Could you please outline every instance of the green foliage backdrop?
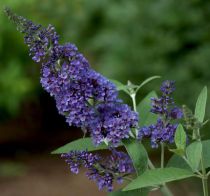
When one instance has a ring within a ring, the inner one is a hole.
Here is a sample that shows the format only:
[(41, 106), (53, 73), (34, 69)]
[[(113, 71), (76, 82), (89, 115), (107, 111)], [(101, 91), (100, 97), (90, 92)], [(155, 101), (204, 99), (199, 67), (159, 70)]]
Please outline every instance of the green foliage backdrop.
[[(196, 95), (204, 84), (209, 85), (210, 68), (210, 1), (200, 0), (190, 0), (186, 1), (168, 0), (155, 1), (151, 0), (134, 0), (130, 1), (124, 0), (53, 0), (49, 1), (43, 0), (16, 1), (8, 0), (2, 0), (1, 5), (6, 5), (12, 8), (16, 12), (44, 25), (50, 23), (54, 25), (61, 36), (61, 41), (64, 42), (68, 41), (76, 44), (96, 69), (108, 77), (112, 78), (125, 82), (128, 78), (133, 82), (139, 82), (152, 75), (161, 75), (165, 79), (172, 79), (176, 80), (178, 89), (177, 98), (190, 105), (195, 102)], [(29, 97), (38, 96), (39, 86), (39, 67), (33, 63), (27, 55), (27, 49), (22, 42), (22, 36), (15, 31), (13, 26), (1, 12), (0, 17), (0, 86), (0, 107), (11, 114), (17, 111), (21, 103)], [(160, 83), (154, 82), (149, 86), (157, 89)], [(145, 91), (145, 93), (149, 92), (151, 88)]]

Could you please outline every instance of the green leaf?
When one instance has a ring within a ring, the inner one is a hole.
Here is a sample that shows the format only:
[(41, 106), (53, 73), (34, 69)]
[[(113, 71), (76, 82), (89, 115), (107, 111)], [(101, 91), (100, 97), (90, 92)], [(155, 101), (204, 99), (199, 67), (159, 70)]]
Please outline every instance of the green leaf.
[(194, 176), (194, 175), (191, 171), (178, 168), (174, 168), (170, 167), (172, 168), (162, 168), (150, 170), (148, 170), (140, 176), (139, 176), (124, 188), (123, 191), (127, 191), (135, 189), (147, 187), (154, 186), (162, 184), (169, 182), (178, 180)]
[(123, 91), (127, 93), (128, 95), (129, 93), (129, 91), (127, 89), (127, 85), (125, 85), (120, 82), (116, 80), (110, 79), (110, 81), (114, 83), (116, 86), (118, 91)]
[(174, 154), (169, 160), (166, 166), (167, 167), (172, 167), (184, 169), (189, 170), (191, 171), (192, 169), (190, 167), (182, 157), (176, 154)]
[(128, 153), (132, 160), (134, 167), (136, 171), (137, 175), (141, 175), (147, 168), (148, 162), (148, 157), (147, 152), (143, 145), (135, 139), (126, 139), (122, 141)]
[(195, 116), (199, 121), (200, 122), (202, 123), (204, 119), (206, 106), (207, 98), (207, 87), (205, 86), (202, 90), (198, 97), (196, 104), (195, 111)]
[(155, 79), (158, 79), (162, 77), (160, 76), (154, 76), (150, 77), (143, 81), (138, 87), (136, 91), (137, 92), (145, 85), (151, 81)]
[(180, 124), (179, 124), (176, 130), (175, 135), (175, 143), (177, 147), (177, 149), (180, 149), (184, 150), (186, 146), (186, 134), (182, 125)]
[[(131, 138), (123, 140), (123, 143), (131, 159), (137, 175), (140, 175), (146, 171), (148, 167), (148, 156), (147, 152), (142, 143), (138, 142), (136, 139), (132, 139)], [(137, 191), (130, 195), (132, 196), (135, 195), (135, 194), (145, 196), (148, 194), (148, 189), (140, 189)], [(120, 194), (119, 196), (121, 196)]]
[(93, 151), (106, 149), (108, 148), (107, 145), (103, 144), (102, 144), (98, 146), (97, 147), (93, 145), (92, 140), (91, 138), (83, 138), (76, 140), (69, 143), (53, 151), (52, 154), (58, 154), (67, 153), (72, 150), (84, 150)]
[(143, 189), (138, 189), (130, 191), (122, 192), (124, 191), (115, 191), (108, 194), (108, 196), (147, 196), (149, 191), (149, 190), (145, 188)]
[(207, 168), (210, 167), (210, 140), (205, 140), (203, 141), (202, 142), (202, 152), (204, 161), (204, 165), (206, 169)]
[(198, 169), (201, 158), (202, 152), (202, 143), (200, 142), (194, 142), (188, 146), (186, 150), (186, 153), (187, 159), (193, 171), (196, 171)]
[(180, 156), (183, 156), (185, 153), (186, 152), (182, 149), (169, 149), (170, 151), (175, 153), (176, 154)]
[(140, 118), (140, 124), (141, 128), (143, 126), (147, 126), (151, 124), (154, 124), (157, 120), (157, 115), (154, 114), (150, 112), (151, 108), (151, 97), (153, 97), (157, 98), (157, 95), (155, 91), (150, 92), (139, 104), (138, 103), (137, 110), (138, 111)]

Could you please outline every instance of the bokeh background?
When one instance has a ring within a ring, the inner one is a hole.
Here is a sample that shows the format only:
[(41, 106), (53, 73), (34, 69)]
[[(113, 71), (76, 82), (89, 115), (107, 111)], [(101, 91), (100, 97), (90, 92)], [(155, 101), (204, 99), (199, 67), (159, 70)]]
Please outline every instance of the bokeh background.
[[(81, 136), (82, 132), (77, 129), (68, 127), (64, 118), (58, 115), (53, 100), (41, 87), (39, 81), (39, 66), (32, 62), (28, 54), (28, 49), (23, 42), (23, 37), (8, 20), (3, 13), (3, 6), (9, 6), (17, 13), (44, 25), (53, 24), (60, 35), (61, 42), (71, 42), (76, 44), (80, 50), (87, 58), (92, 66), (98, 71), (109, 78), (113, 78), (125, 83), (129, 80), (136, 84), (153, 75), (159, 75), (163, 78), (151, 83), (142, 89), (138, 96), (138, 101), (153, 89), (158, 90), (163, 79), (177, 80), (177, 88), (175, 97), (179, 105), (186, 104), (193, 110), (197, 96), (204, 85), (210, 86), (210, 0), (190, 0), (186, 1), (172, 0), (130, 0), (8, 0), (1, 0), (0, 5), (0, 131), (0, 191), (2, 196), (60, 196), (69, 195), (74, 196), (91, 195), (105, 195), (104, 191), (99, 193), (96, 186), (85, 178), (83, 174), (78, 176), (71, 175), (64, 162), (57, 156), (50, 155), (51, 151), (64, 144)], [(190, 182), (186, 184), (184, 180), (174, 191), (178, 195), (200, 195), (200, 183)], [(210, 117), (210, 104), (208, 104), (206, 117)], [(153, 160), (158, 154), (152, 153)], [(206, 133), (210, 128), (206, 125)], [(158, 195), (157, 191), (152, 195)]]

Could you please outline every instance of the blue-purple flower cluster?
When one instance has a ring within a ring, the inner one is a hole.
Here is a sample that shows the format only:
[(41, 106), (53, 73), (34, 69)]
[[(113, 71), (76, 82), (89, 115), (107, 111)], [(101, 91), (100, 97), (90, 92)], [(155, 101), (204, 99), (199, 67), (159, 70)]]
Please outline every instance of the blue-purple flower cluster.
[(117, 146), (122, 138), (128, 138), (129, 136), (130, 129), (133, 127), (137, 127), (138, 125), (138, 118), (137, 113), (133, 112), (128, 105), (120, 103), (121, 102), (112, 102), (108, 103), (104, 103), (100, 104), (96, 107), (98, 112), (98, 114), (95, 119), (91, 120), (89, 126), (92, 131), (91, 134), (94, 139), (94, 142), (97, 144), (101, 143), (104, 139), (105, 137), (108, 142), (111, 142), (113, 146)]
[(112, 154), (109, 158), (107, 164), (109, 169), (113, 171), (115, 172), (113, 173), (120, 173), (120, 174), (122, 173), (129, 174), (134, 172), (134, 169), (132, 161), (128, 155), (126, 153), (112, 149)]
[(77, 174), (79, 173), (79, 169), (82, 165), (83, 166), (86, 168), (90, 168), (98, 162), (100, 158), (96, 155), (93, 154), (86, 151), (70, 151), (69, 153), (63, 154), (61, 156), (63, 159), (64, 157), (67, 163), (70, 167), (71, 172)]
[(32, 22), (14, 14), (10, 10), (6, 10), (7, 14), (13, 22), (17, 25), (21, 32), (25, 34), (24, 39), (30, 50), (30, 54), (35, 62), (41, 62), (42, 66), (41, 71), (41, 83), (44, 89), (48, 92), (55, 98), (58, 112), (66, 117), (66, 121), (71, 125), (85, 129), (90, 133), (96, 146), (105, 140), (114, 146), (117, 146), (121, 139), (129, 137), (129, 132), (131, 128), (136, 128), (138, 125), (138, 118), (137, 113), (133, 112), (130, 107), (122, 103), (122, 100), (118, 99), (118, 95), (117, 90), (114, 84), (100, 74), (91, 69), (89, 64), (85, 57), (80, 53), (75, 45), (69, 43), (62, 45), (59, 44), (59, 39), (54, 27), (50, 24), (46, 29), (40, 25), (37, 25)]
[(123, 181), (123, 176), (129, 175), (130, 173), (134, 172), (134, 168), (133, 167), (132, 162), (128, 155), (123, 152), (112, 150), (112, 155), (110, 156), (105, 160), (104, 160), (99, 156), (89, 152), (85, 151), (72, 151), (68, 153), (64, 154), (62, 154), (62, 156), (70, 167), (70, 169), (73, 173), (78, 174), (79, 170), (80, 167), (83, 166), (88, 169), (86, 174), (89, 179), (95, 181), (97, 184), (100, 190), (106, 187), (108, 191), (112, 191), (113, 189), (113, 183), (115, 179), (116, 179), (118, 183), (122, 183)]
[(151, 112), (158, 115), (159, 116), (156, 123), (149, 126), (140, 128), (138, 135), (138, 138), (141, 139), (144, 137), (150, 138), (151, 140), (151, 144), (152, 148), (157, 148), (160, 142), (161, 143), (173, 143), (174, 141), (174, 135), (177, 127), (177, 123), (173, 124), (172, 121), (178, 119), (182, 118), (183, 114), (181, 109), (176, 106), (175, 105), (172, 97), (171, 96), (175, 89), (175, 82), (173, 81), (168, 81), (168, 80), (163, 82), (160, 89), (163, 95), (159, 98), (151, 98), (152, 103), (152, 107)]

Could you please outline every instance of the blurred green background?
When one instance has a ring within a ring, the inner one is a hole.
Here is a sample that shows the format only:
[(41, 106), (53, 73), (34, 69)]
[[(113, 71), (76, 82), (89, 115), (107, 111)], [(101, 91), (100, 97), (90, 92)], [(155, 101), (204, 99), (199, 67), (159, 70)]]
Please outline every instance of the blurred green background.
[[(177, 80), (177, 90), (175, 94), (178, 105), (186, 104), (193, 109), (197, 96), (204, 85), (210, 86), (210, 0), (190, 0), (186, 1), (172, 0), (161, 0), (157, 1), (151, 0), (73, 0), (1, 0), (0, 7), (7, 6), (17, 13), (44, 25), (53, 24), (60, 35), (61, 42), (74, 42), (96, 70), (108, 77), (126, 83), (128, 79), (137, 84), (148, 77), (159, 74), (163, 78), (152, 83), (142, 89), (138, 99), (140, 99), (153, 89), (158, 90), (162, 79)], [(5, 156), (11, 154), (16, 157), (27, 153), (48, 151), (80, 135), (79, 131), (72, 136), (69, 132), (68, 126), (64, 123), (64, 119), (57, 114), (54, 102), (41, 88), (39, 82), (39, 65), (34, 64), (28, 54), (28, 49), (23, 42), (23, 37), (14, 27), (1, 10), (0, 15), (0, 136), (0, 146), (4, 146), (0, 150)], [(210, 104), (208, 104), (206, 117), (210, 117)]]
[[(210, 73), (209, 65), (210, 59), (210, 2), (206, 0), (190, 0), (186, 1), (164, 0), (159, 1), (147, 0), (140, 1), (136, 0), (129, 1), (123, 0), (53, 0), (49, 1), (45, 0), (2, 0), (0, 4), (10, 6), (14, 11), (43, 25), (52, 24), (56, 27), (62, 42), (70, 42), (75, 43), (88, 59), (93, 67), (106, 76), (112, 78), (125, 82), (129, 79), (133, 82), (138, 83), (147, 77), (154, 75), (160, 75), (165, 79), (177, 80), (177, 97), (180, 103), (194, 104), (196, 97), (203, 85), (208, 85)], [(14, 25), (10, 23), (1, 11), (0, 20), (0, 52), (1, 58), (0, 69), (0, 105), (4, 112), (9, 115), (18, 114), (21, 104), (26, 100), (38, 97), (41, 90), (38, 80), (39, 72), (38, 66), (33, 63), (28, 55), (27, 48), (23, 43), (23, 36), (15, 30)], [(145, 89), (143, 94), (153, 88), (158, 89), (160, 82), (154, 82), (149, 88)]]

